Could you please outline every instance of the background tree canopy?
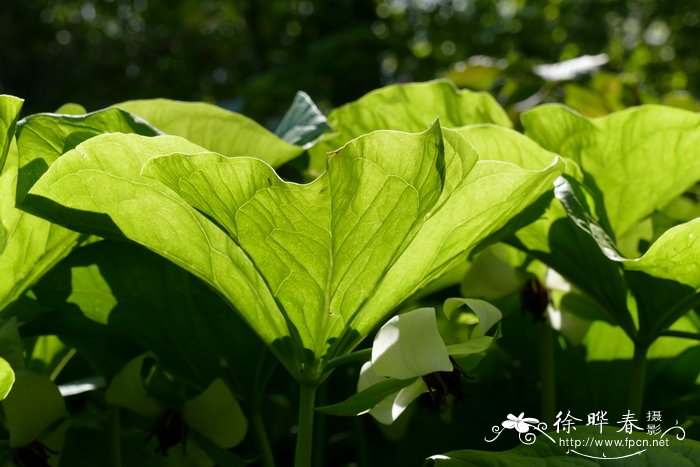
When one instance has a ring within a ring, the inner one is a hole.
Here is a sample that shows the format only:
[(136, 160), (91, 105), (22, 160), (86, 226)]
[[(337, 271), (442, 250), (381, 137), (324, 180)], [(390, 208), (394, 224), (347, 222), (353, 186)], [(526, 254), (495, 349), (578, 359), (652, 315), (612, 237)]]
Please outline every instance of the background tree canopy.
[[(75, 0), (6, 2), (0, 22), (0, 39), (5, 46), (0, 53), (0, 91), (26, 97), (24, 113), (53, 110), (66, 101), (78, 102), (92, 110), (119, 100), (152, 97), (212, 101), (273, 125), (300, 88), (326, 108), (348, 102), (377, 87), (395, 82), (425, 80), (446, 74), (461, 86), (493, 91), (504, 105), (513, 104), (535, 95), (535, 100), (564, 100), (574, 105), (583, 98), (592, 115), (615, 109), (621, 104), (661, 101), (692, 108), (695, 103), (679, 90), (698, 96), (700, 62), (693, 50), (700, 30), (700, 14), (685, 1), (650, 1), (498, 0), (338, 0), (331, 2), (303, 0), (204, 0)], [(584, 88), (557, 89), (553, 97), (542, 91), (546, 81), (531, 73), (532, 66), (603, 52), (610, 57), (603, 69), (615, 75), (615, 79), (587, 78)]]

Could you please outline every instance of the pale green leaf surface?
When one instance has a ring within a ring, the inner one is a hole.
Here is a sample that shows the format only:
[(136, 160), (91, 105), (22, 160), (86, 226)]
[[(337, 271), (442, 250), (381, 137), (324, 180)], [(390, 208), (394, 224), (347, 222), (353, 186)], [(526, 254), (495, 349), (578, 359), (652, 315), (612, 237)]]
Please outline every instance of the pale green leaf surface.
[(85, 238), (81, 235), (20, 210), (14, 207), (18, 200), (22, 200), (27, 191), (33, 184), (60, 155), (85, 140), (108, 131), (137, 132), (154, 135), (156, 130), (125, 112), (117, 109), (108, 109), (80, 116), (48, 114), (37, 114), (22, 120), (18, 125), (18, 141), (11, 145), (5, 169), (0, 176), (0, 231), (6, 231), (4, 249), (0, 249), (0, 310), (13, 301)]
[(228, 156), (244, 156), (260, 158), (276, 168), (303, 153), (303, 148), (290, 144), (247, 117), (211, 104), (192, 102), (184, 102), (166, 99), (150, 99), (123, 102), (114, 106), (125, 110), (143, 118), (165, 133), (182, 137), (211, 151)]
[(439, 371), (452, 371), (453, 367), (443, 341), (438, 331), (436, 316), (434, 308), (422, 308), (395, 316), (382, 326), (376, 335), (372, 347), (372, 364), (374, 372), (383, 376), (399, 379), (407, 379)]
[(324, 132), (330, 129), (326, 118), (307, 94), (302, 91), (298, 91), (291, 106), (283, 117), (274, 133), (287, 142), (305, 148), (312, 146)]
[[(351, 349), (400, 302), (466, 257), (466, 253), (547, 191), (563, 165), (557, 159), (541, 170), (525, 170), (512, 164), (493, 161), (475, 162), (477, 158), (467, 141), (459, 135), (436, 125), (423, 133), (379, 132), (351, 142), (331, 159), (328, 172), (308, 186), (282, 182), (268, 165), (254, 158), (229, 158), (207, 152), (176, 137), (143, 138), (135, 135), (106, 135), (89, 140), (59, 159), (31, 192), (70, 208), (106, 214), (122, 233), (203, 278), (231, 302), (292, 372), (298, 376), (298, 364), (310, 357), (298, 354), (304, 348), (313, 351), (315, 361), (327, 353), (327, 341), (340, 336), (335, 348), (339, 354)], [(292, 341), (296, 354), (279, 347)], [(65, 222), (82, 223), (66, 213)]]
[(611, 260), (621, 262), (629, 269), (642, 271), (653, 276), (678, 282), (696, 289), (700, 288), (700, 218), (673, 227), (662, 234), (640, 258), (626, 258), (618, 250), (614, 241), (592, 215), (587, 205), (578, 198), (573, 186), (576, 182), (561, 177), (556, 180), (555, 195), (565, 208), (569, 216), (576, 225), (593, 238), (605, 256)]
[(490, 123), (510, 127), (512, 123), (505, 112), (489, 93), (457, 89), (451, 82), (444, 80), (429, 81), (431, 82), (392, 85), (370, 92), (358, 100), (335, 109), (328, 115), (328, 122), (334, 132), (326, 135), (310, 150), (312, 172), (321, 173), (324, 167), (327, 153), (335, 150), (352, 139), (377, 130), (397, 130), (411, 132), (421, 131), (438, 117), (442, 126), (452, 128), (479, 123)]
[(0, 357), (0, 400), (5, 399), (11, 390), (14, 384), (15, 380), (15, 374), (11, 365), (4, 358)]
[(44, 113), (32, 115), (21, 120), (18, 125), (17, 136), (17, 144), (19, 151), (19, 176), (17, 194), (18, 200), (22, 201), (27, 191), (55, 160), (82, 142), (97, 135), (109, 132), (132, 133), (154, 136), (159, 132), (149, 124), (125, 111), (113, 107), (86, 114), (73, 115)]
[(493, 123), (508, 127), (512, 125), (505, 112), (489, 93), (457, 89), (451, 82), (444, 80), (429, 81), (431, 82), (392, 85), (370, 92), (358, 100), (333, 110), (328, 117), (329, 123), (334, 130), (348, 139), (380, 129), (387, 129), (416, 132), (421, 130), (438, 116), (442, 125), (449, 128), (453, 128), (476, 123)]
[(190, 427), (195, 429), (204, 435), (218, 446), (224, 448), (230, 448), (240, 443), (245, 437), (247, 430), (247, 421), (237, 401), (224, 382), (220, 379), (215, 379), (203, 393), (186, 403), (183, 407), (181, 412), (184, 420)]
[(643, 271), (653, 276), (676, 281), (687, 285), (695, 289), (700, 289), (700, 218), (696, 219), (669, 229), (656, 240), (642, 257), (637, 260), (625, 261), (625, 265), (630, 269)]
[(57, 387), (48, 377), (25, 371), (18, 371), (15, 375), (15, 383), (7, 398), (1, 403), (6, 417), (6, 423), (10, 436), (10, 447), (16, 447), (23, 446), (33, 441), (52, 424), (66, 413), (64, 401)]
[(667, 204), (700, 179), (700, 114), (668, 107), (650, 105), (629, 109), (604, 117), (592, 119), (586, 118), (560, 105), (547, 105), (528, 111), (521, 116), (527, 134), (545, 148), (577, 162), (586, 176), (586, 184), (604, 194), (604, 207), (614, 234), (621, 237), (639, 221)]
[[(8, 148), (6, 162), (0, 175), (0, 311), (16, 299), (44, 273), (68, 253), (79, 242), (79, 235), (15, 208), (19, 166), (19, 155), (13, 133), (0, 134), (3, 147), (7, 142)], [(14, 127), (4, 118), (16, 119), (16, 115), (7, 115), (0, 121), (10, 130)], [(19, 113), (19, 106), (14, 110)]]
[(149, 395), (147, 390), (143, 373), (143, 367), (146, 359), (155, 359), (151, 354), (147, 353), (135, 358), (128, 362), (121, 371), (114, 376), (107, 389), (105, 395), (105, 400), (110, 404), (130, 410), (142, 416), (156, 418), (166, 409), (160, 402)]
[(88, 113), (86, 109), (82, 105), (75, 103), (70, 102), (62, 105), (53, 113), (57, 114), (80, 115)]
[(14, 134), (18, 116), (24, 100), (13, 96), (5, 95), (0, 95), (0, 173), (2, 173), (5, 162)]

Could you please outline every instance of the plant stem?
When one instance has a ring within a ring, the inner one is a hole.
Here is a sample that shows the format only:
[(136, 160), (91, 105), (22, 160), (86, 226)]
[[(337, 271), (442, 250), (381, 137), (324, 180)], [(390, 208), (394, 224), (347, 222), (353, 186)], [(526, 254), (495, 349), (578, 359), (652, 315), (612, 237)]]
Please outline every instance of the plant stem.
[(311, 467), (312, 457), (313, 433), (313, 428), (314, 408), (317, 385), (313, 383), (300, 383), (300, 394), (297, 438), (295, 458), (295, 467)]
[(554, 353), (554, 332), (549, 323), (545, 321), (537, 323), (538, 347), (540, 373), (541, 393), (541, 408), (543, 418), (547, 420), (554, 419), (556, 404), (555, 370)]
[(695, 333), (683, 331), (669, 330), (665, 330), (660, 333), (660, 336), (667, 337), (673, 337), (684, 338), (689, 339), (700, 340), (700, 333)]
[(648, 345), (643, 345), (635, 342), (635, 349), (631, 367), (629, 395), (629, 410), (638, 415), (641, 412), (644, 393), (645, 378), (647, 358)]
[(264, 424), (263, 420), (259, 412), (257, 412), (250, 415), (251, 424), (253, 428), (260, 455), (260, 460), (263, 467), (275, 467), (275, 462), (268, 436)]

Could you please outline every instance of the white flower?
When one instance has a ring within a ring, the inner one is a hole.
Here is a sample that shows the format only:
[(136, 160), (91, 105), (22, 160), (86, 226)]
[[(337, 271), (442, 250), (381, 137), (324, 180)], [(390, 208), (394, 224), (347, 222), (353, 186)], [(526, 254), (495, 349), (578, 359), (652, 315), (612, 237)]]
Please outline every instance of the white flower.
[[(463, 355), (485, 351), (491, 345), (493, 338), (482, 335), (468, 342), (473, 345), (458, 344), (447, 348), (438, 331), (435, 309), (431, 308), (422, 308), (391, 318), (377, 333), (372, 346), (372, 359), (362, 366), (358, 383), (358, 393), (386, 379), (407, 380), (407, 386), (385, 398), (367, 412), (383, 424), (390, 424), (398, 418), (408, 406), (412, 402), (422, 394), (430, 390), (422, 377), (429, 374), (439, 372), (452, 372), (454, 368), (450, 355)], [(487, 324), (479, 333), (484, 334), (491, 325), (500, 319), (501, 313), (492, 305), (486, 304), (491, 309), (489, 313), (499, 315), (494, 320), (492, 315), (488, 318), (479, 310), (480, 317), (484, 318), (481, 324)], [(479, 301), (480, 305), (486, 303)]]
[(536, 426), (539, 422), (539, 420), (534, 418), (524, 418), (524, 411), (519, 416), (515, 416), (511, 414), (507, 414), (507, 420), (502, 422), (502, 426), (507, 429), (511, 429), (515, 428), (519, 433), (528, 433), (530, 426)]

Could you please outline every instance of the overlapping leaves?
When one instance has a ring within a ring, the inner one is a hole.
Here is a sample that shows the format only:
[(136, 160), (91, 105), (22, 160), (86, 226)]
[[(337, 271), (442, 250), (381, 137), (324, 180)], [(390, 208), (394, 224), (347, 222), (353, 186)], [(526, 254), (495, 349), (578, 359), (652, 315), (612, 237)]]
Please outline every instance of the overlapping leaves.
[[(345, 146), (329, 162), (329, 170), (311, 184), (299, 185), (283, 182), (267, 164), (255, 158), (226, 158), (175, 136), (149, 138), (133, 135), (104, 135), (88, 140), (60, 158), (30, 192), (29, 204), (47, 216), (84, 230), (120, 233), (148, 247), (204, 279), (235, 307), (297, 378), (318, 379), (322, 373), (321, 358), (346, 353), (400, 302), (461, 260), (480, 241), (494, 233), (547, 190), (560, 170), (559, 161), (539, 170), (525, 170), (514, 165), (492, 161), (480, 161), (464, 138), (435, 124), (424, 133), (378, 132), (358, 139)], [(44, 209), (47, 199), (64, 206), (68, 210)], [(75, 210), (97, 213), (87, 223)]]

